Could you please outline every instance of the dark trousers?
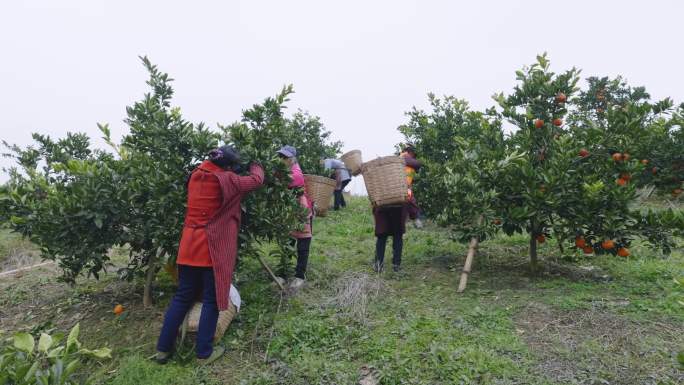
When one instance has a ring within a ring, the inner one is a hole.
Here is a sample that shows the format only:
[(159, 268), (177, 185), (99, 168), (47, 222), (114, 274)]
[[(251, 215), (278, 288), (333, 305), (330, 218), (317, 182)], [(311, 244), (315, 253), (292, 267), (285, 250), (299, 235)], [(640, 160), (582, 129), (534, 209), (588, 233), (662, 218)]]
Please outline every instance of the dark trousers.
[(193, 305), (199, 293), (202, 293), (202, 309), (196, 343), (196, 354), (198, 358), (206, 358), (210, 356), (213, 350), (213, 341), (219, 312), (216, 301), (216, 293), (213, 269), (209, 267), (196, 267), (178, 264), (179, 276), (178, 288), (166, 313), (163, 326), (158, 341), (157, 350), (161, 352), (171, 352), (173, 348), (179, 329), (186, 315)]
[(292, 240), (293, 246), (296, 241), (297, 257), (297, 262), (295, 270), (295, 277), (305, 279), (305, 275), (307, 267), (310, 247), (311, 242), (312, 238), (310, 237), (308, 238), (299, 238)]
[(346, 180), (341, 183), (341, 188), (337, 190), (334, 191), (334, 210), (339, 210), (340, 207), (346, 207), (346, 204), (343, 193), (344, 188), (349, 184), (351, 180)]
[[(393, 255), (392, 264), (399, 266), (401, 263), (402, 252), (403, 246), (403, 236), (400, 234), (396, 234), (392, 236), (393, 240)], [(377, 236), (376, 245), (376, 259), (378, 262), (383, 263), (385, 254), (386, 244), (389, 236), (387, 235)]]

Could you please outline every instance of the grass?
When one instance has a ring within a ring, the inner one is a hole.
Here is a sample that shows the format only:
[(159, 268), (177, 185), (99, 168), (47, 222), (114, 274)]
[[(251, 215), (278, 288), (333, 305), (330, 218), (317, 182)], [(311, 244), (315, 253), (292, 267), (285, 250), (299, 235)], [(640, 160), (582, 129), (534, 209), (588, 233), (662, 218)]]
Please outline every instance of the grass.
[[(420, 230), (410, 228), (405, 238), (404, 269), (401, 273), (386, 272), (378, 276), (369, 270), (374, 248), (371, 214), (365, 199), (353, 199), (348, 209), (316, 219), (307, 287), (294, 296), (281, 297), (255, 259), (243, 258), (236, 279), (245, 304), (241, 313), (222, 340), (228, 349), (227, 356), (208, 368), (197, 368), (190, 343), (180, 348), (176, 359), (163, 367), (145, 359), (153, 353), (164, 310), (174, 290), (166, 274), (158, 276), (155, 308), (142, 308), (140, 282), (122, 283), (111, 273), (99, 281), (83, 280), (74, 288), (55, 282), (55, 268), (40, 268), (28, 274), (0, 281), (2, 331), (52, 329), (67, 330), (76, 322), (81, 322), (82, 338), (87, 347), (111, 346), (115, 359), (90, 369), (100, 384), (356, 384), (361, 380), (371, 384), (683, 384), (684, 374), (677, 366), (675, 354), (684, 347), (684, 310), (677, 301), (681, 296), (671, 278), (684, 275), (684, 255), (681, 247), (668, 258), (637, 244), (630, 259), (608, 257), (580, 258), (578, 266), (590, 266), (597, 275), (566, 274), (579, 268), (563, 264), (554, 242), (547, 242), (539, 251), (543, 258), (565, 268), (549, 270), (542, 276), (530, 276), (525, 269), (527, 238), (522, 236), (496, 238), (481, 245), (466, 293), (454, 293), (466, 247), (449, 239), (448, 232), (432, 227)], [(110, 310), (118, 302), (127, 308), (126, 316), (116, 320)]]

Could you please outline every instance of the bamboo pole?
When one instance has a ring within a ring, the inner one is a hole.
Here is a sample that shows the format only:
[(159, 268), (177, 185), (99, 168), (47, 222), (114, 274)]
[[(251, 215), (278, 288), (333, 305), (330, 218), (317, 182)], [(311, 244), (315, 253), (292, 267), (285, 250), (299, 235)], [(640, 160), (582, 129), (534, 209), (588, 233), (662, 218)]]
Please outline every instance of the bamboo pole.
[[(472, 264), (479, 244), (479, 240), (477, 236), (475, 236), (470, 239), (468, 251), (464, 264), (458, 286), (457, 293), (462, 293), (466, 288), (468, 277), (471, 271)], [(481, 214), (476, 221), (478, 227), (482, 225), (484, 218)]]
[(479, 242), (477, 237), (472, 237), (470, 241), (467, 255), (461, 275), (457, 292), (462, 293), (466, 288), (468, 277), (471, 271), (471, 267), (476, 253)]
[(285, 289), (275, 275), (270, 268), (262, 258), (259, 254), (257, 257), (262, 266), (269, 274), (273, 280), (278, 285), (281, 290), (281, 291), (285, 292), (286, 290)]

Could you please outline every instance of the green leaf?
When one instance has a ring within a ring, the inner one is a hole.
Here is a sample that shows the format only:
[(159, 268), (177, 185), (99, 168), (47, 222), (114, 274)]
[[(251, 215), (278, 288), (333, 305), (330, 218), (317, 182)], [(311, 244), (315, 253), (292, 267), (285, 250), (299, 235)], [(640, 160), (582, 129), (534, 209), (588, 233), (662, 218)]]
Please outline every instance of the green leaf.
[(78, 338), (80, 331), (80, 325), (78, 322), (71, 330), (67, 339), (67, 345), (66, 343), (67, 351), (73, 346), (76, 346), (78, 349), (79, 341), (78, 343)]
[(28, 333), (23, 332), (17, 333), (14, 337), (14, 347), (19, 350), (30, 354), (33, 351), (35, 343), (33, 336)]
[(24, 381), (28, 383), (34, 383), (31, 380), (35, 375), (40, 363), (40, 361), (35, 361), (28, 371), (24, 377)]
[(99, 349), (91, 350), (87, 349), (83, 349), (79, 350), (79, 354), (89, 355), (100, 359), (111, 358), (111, 349), (109, 348), (101, 348)]
[(38, 344), (38, 349), (40, 352), (47, 353), (49, 348), (53, 345), (53, 340), (51, 336), (47, 334), (43, 333), (41, 333)]

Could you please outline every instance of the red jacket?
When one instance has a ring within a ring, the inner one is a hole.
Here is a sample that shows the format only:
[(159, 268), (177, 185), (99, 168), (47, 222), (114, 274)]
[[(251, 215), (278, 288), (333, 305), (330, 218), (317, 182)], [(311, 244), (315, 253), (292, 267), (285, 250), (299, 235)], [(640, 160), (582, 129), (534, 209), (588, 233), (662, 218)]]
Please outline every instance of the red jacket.
[(237, 239), (240, 226), (242, 196), (262, 185), (264, 176), (263, 169), (257, 165), (250, 167), (250, 176), (240, 176), (230, 171), (225, 171), (209, 161), (204, 161), (198, 168), (194, 170), (189, 182), (186, 216), (177, 259), (178, 264), (194, 266), (213, 267), (216, 283), (217, 301), (220, 311), (228, 308), (228, 293), (237, 254)]

